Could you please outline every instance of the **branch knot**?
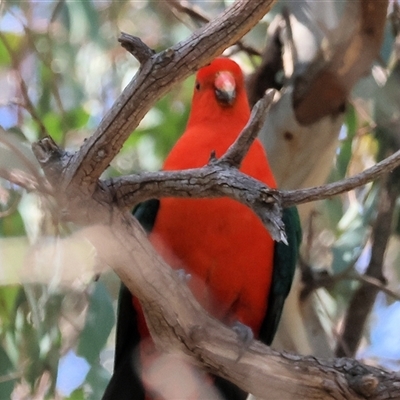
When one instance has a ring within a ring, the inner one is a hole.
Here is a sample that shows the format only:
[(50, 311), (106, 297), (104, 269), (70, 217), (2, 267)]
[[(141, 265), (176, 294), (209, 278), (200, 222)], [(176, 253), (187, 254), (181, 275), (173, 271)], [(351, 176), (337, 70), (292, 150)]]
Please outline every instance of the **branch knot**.
[(141, 65), (145, 64), (155, 53), (155, 51), (146, 45), (139, 37), (133, 36), (124, 32), (121, 32), (121, 35), (118, 40), (123, 48), (124, 48), (138, 60)]

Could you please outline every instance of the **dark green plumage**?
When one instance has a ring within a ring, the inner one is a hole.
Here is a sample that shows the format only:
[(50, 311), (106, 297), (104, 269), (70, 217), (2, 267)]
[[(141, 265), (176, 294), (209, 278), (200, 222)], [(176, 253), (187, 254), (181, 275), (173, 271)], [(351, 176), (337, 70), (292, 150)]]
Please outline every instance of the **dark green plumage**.
[(286, 298), (289, 293), (292, 284), (299, 252), (299, 248), (301, 241), (301, 226), (298, 212), (296, 207), (291, 207), (283, 210), (282, 219), (285, 225), (285, 229), (287, 237), (288, 245), (282, 242), (275, 242), (274, 251), (274, 265), (272, 281), (268, 299), (268, 307), (267, 312), (260, 329), (259, 339), (267, 345), (271, 344), (275, 335), (281, 317), (284, 304)]

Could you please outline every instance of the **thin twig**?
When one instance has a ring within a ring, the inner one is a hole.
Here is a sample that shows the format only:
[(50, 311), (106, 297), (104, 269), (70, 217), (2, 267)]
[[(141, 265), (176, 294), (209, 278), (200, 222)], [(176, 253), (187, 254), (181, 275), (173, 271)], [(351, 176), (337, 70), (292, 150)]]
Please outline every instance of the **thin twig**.
[[(182, 0), (168, 0), (167, 2), (170, 7), (174, 10), (174, 9), (181, 13), (188, 15), (192, 20), (197, 22), (197, 25), (202, 25), (208, 23), (212, 18), (208, 15), (202, 10), (198, 7), (187, 2)], [(257, 56), (261, 57), (261, 52), (256, 49), (252, 46), (245, 44), (243, 40), (239, 40), (235, 45), (240, 50), (246, 52), (250, 56)], [(183, 22), (181, 18), (174, 12), (174, 15), (182, 22)]]
[(381, 280), (354, 272), (350, 274), (348, 274), (347, 279), (357, 280), (357, 281), (368, 284), (372, 286), (373, 286), (394, 299), (395, 300), (400, 301), (400, 293), (397, 292), (390, 289), (384, 284), (383, 284)]
[(15, 212), (19, 204), (22, 197), (22, 196), (17, 193), (12, 203), (8, 207), (6, 210), (2, 211), (0, 211), (0, 218), (4, 218), (7, 217)]
[(49, 22), (47, 31), (47, 35), (49, 35), (49, 29), (52, 23), (54, 23), (56, 19), (57, 15), (61, 10), (62, 6), (65, 4), (65, 0), (59, 0), (56, 4), (51, 15)]
[(13, 69), (22, 95), (24, 99), (24, 107), (30, 114), (33, 119), (38, 125), (40, 132), (43, 137), (48, 134), (43, 122), (38, 114), (34, 105), (30, 98), (28, 91), (28, 88), (19, 70), (19, 66), (15, 52), (14, 52), (4, 34), (0, 30), (0, 39), (3, 43), (10, 57)]
[(283, 207), (289, 207), (293, 205), (319, 200), (325, 199), (351, 190), (375, 180), (383, 174), (383, 173), (391, 171), (400, 165), (400, 150), (364, 171), (354, 176), (332, 183), (315, 187), (305, 189), (295, 190), (281, 191), (282, 201)]
[(53, 193), (52, 188), (48, 185), (39, 185), (36, 179), (31, 175), (24, 172), (20, 170), (12, 170), (8, 169), (0, 168), (0, 178), (4, 179), (10, 182), (23, 188), (29, 192), (36, 191), (40, 192), (41, 194), (50, 195)]
[(220, 158), (219, 162), (225, 162), (234, 167), (239, 168), (250, 147), (254, 141), (264, 122), (267, 114), (272, 103), (275, 94), (275, 90), (271, 89), (266, 92), (264, 97), (257, 102), (253, 108), (249, 121), (233, 144), (228, 149), (224, 155)]
[[(32, 177), (37, 183), (37, 186), (44, 189), (45, 184), (42, 182), (44, 181), (38, 170), (35, 166), (23, 152), (16, 146), (8, 140), (4, 136), (0, 136), (0, 142), (11, 150), (14, 154), (22, 163), (28, 170)], [(5, 131), (0, 128), (0, 132), (5, 133)]]

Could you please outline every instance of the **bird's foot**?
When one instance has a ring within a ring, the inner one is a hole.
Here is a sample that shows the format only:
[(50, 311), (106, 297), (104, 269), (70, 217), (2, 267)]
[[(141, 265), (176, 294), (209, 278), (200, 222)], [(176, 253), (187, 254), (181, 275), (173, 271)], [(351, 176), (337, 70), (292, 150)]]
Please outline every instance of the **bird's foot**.
[(175, 271), (177, 276), (178, 276), (178, 279), (184, 283), (186, 283), (190, 281), (192, 277), (191, 274), (187, 273), (186, 272), (184, 269), (179, 269)]
[(254, 335), (252, 329), (246, 325), (238, 321), (237, 321), (233, 324), (232, 328), (236, 333), (238, 335), (238, 339), (240, 343), (239, 352), (238, 358), (237, 358), (236, 362), (238, 362), (250, 345), (254, 338)]

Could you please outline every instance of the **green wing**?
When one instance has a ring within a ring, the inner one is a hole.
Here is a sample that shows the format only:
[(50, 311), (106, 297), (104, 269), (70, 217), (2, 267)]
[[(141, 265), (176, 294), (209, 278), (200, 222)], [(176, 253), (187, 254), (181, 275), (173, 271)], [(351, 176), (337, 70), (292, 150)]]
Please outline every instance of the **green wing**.
[[(124, 284), (121, 283), (118, 306), (114, 368), (114, 372), (103, 396), (101, 400), (145, 400), (145, 395), (143, 386), (134, 366), (134, 360), (140, 340), (137, 322), (137, 314), (132, 302), (132, 295)], [(139, 204), (133, 211), (133, 213), (148, 234), (152, 229), (157, 215), (160, 200), (152, 199)]]
[(268, 345), (272, 343), (274, 337), (281, 317), (285, 300), (290, 290), (294, 275), (299, 252), (299, 248), (301, 241), (301, 227), (298, 212), (296, 207), (292, 207), (284, 209), (282, 219), (285, 225), (285, 229), (288, 242), (288, 246), (282, 242), (276, 242), (274, 250), (274, 261), (272, 282), (268, 300), (268, 307), (267, 312), (262, 324), (259, 335), (259, 339)]

